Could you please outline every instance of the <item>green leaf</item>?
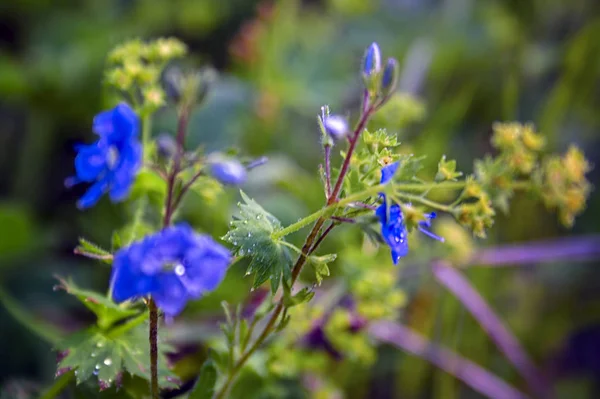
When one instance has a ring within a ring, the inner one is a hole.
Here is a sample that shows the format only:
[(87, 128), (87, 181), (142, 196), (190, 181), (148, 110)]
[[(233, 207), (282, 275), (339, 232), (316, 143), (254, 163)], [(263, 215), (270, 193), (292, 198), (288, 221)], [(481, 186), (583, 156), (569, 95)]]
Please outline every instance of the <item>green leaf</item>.
[[(147, 325), (143, 324), (126, 331), (122, 334), (115, 337), (109, 335), (95, 327), (76, 333), (59, 344), (59, 350), (68, 350), (68, 355), (58, 363), (58, 369), (69, 368), (75, 370), (77, 385), (83, 382), (95, 375), (107, 387), (112, 385), (122, 371), (126, 371), (133, 375), (149, 380), (150, 378), (148, 361), (150, 357), (149, 346), (147, 340)], [(158, 356), (159, 382), (166, 387), (174, 387), (177, 385), (172, 382), (174, 374), (168, 369), (164, 352), (171, 349), (169, 346), (160, 345), (162, 352)]]
[(258, 287), (270, 279), (272, 292), (277, 292), (282, 276), (286, 280), (290, 278), (292, 260), (288, 248), (279, 240), (274, 240), (271, 235), (282, 228), (280, 221), (265, 210), (257, 203), (244, 193), (240, 192), (245, 204), (239, 203), (240, 217), (232, 221), (230, 231), (222, 238), (234, 245), (237, 256), (248, 256), (252, 258), (246, 274), (254, 273), (254, 288)]
[(394, 175), (393, 180), (397, 182), (409, 182), (417, 180), (416, 176), (419, 171), (423, 168), (423, 160), (427, 157), (423, 156), (417, 157), (411, 154), (401, 154), (397, 160), (400, 164), (398, 169)]
[(215, 391), (215, 386), (217, 379), (217, 370), (215, 364), (213, 360), (209, 359), (210, 360), (205, 361), (201, 369), (199, 378), (193, 390), (189, 395), (189, 399), (211, 399)]
[(112, 254), (108, 251), (80, 236), (79, 240), (79, 244), (74, 251), (76, 254), (80, 254), (84, 256), (87, 256), (98, 259), (106, 263), (111, 264), (112, 262)]
[(139, 314), (139, 310), (115, 303), (105, 296), (96, 292), (82, 289), (78, 287), (72, 282), (61, 279), (59, 279), (60, 283), (59, 287), (63, 288), (66, 292), (74, 296), (97, 316), (97, 323), (100, 328), (105, 330), (111, 326), (116, 322)]
[(333, 262), (337, 258), (337, 254), (326, 254), (328, 255), (316, 256), (310, 256), (308, 259), (315, 271), (315, 275), (318, 285), (321, 285), (323, 278), (330, 275), (330, 271), (328, 265), (329, 263)]
[(144, 167), (138, 174), (132, 188), (129, 200), (133, 202), (147, 198), (149, 204), (158, 209), (162, 207), (164, 203), (167, 191), (167, 183), (162, 177), (152, 170)]
[(284, 282), (283, 286), (284, 292), (284, 298), (283, 296), (284, 305), (288, 308), (310, 301), (314, 296), (315, 292), (307, 287), (303, 288), (292, 296), (291, 289), (288, 284)]

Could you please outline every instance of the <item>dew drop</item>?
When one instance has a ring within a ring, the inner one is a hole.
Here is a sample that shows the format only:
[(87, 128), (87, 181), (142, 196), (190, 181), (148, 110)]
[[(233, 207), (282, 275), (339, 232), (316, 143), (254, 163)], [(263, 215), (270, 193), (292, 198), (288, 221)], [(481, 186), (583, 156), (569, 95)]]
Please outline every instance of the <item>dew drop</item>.
[(247, 235), (248, 238), (252, 237), (252, 235), (249, 231)]
[(243, 222), (244, 225), (247, 225), (248, 223), (247, 219), (246, 221), (245, 219)]
[(239, 254), (240, 256), (244, 256), (245, 255), (245, 251), (242, 249), (240, 249)]
[(98, 355), (94, 352), (92, 352), (91, 355), (91, 357), (95, 357)]
[(103, 363), (108, 366), (110, 366), (112, 364), (112, 360), (110, 358), (106, 358)]
[(104, 346), (104, 343), (100, 341), (95, 345), (99, 348), (100, 348)]
[(252, 292), (256, 291), (255, 290), (255, 288), (253, 287), (249, 290)]
[(175, 266), (174, 270), (176, 275), (181, 276), (183, 276), (185, 273), (185, 267), (183, 265), (179, 264)]
[(96, 364), (95, 366), (95, 370), (99, 370), (101, 366), (99, 365), (101, 364)]
[(237, 241), (233, 241), (232, 244), (235, 246), (237, 246)]
[(252, 272), (248, 271), (245, 273), (245, 276), (249, 276), (251, 273)]
[(79, 375), (78, 374), (78, 370), (75, 370), (74, 373), (75, 376)]
[(263, 217), (261, 215), (257, 215), (256, 218), (258, 220), (259, 220)]

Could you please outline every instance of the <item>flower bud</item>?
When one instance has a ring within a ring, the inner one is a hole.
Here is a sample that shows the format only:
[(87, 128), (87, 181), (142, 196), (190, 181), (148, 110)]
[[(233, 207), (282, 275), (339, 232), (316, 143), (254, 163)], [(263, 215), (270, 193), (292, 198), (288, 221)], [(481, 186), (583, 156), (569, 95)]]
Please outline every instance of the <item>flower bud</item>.
[(245, 167), (238, 161), (234, 159), (224, 159), (212, 163), (210, 167), (211, 175), (217, 180), (223, 184), (234, 185), (239, 185), (244, 183), (247, 178), (247, 172)]
[(169, 159), (173, 157), (177, 150), (177, 145), (173, 137), (166, 133), (161, 133), (156, 140), (156, 146), (158, 155), (162, 158)]
[(377, 43), (373, 42), (367, 49), (364, 56), (362, 72), (365, 79), (367, 79), (374, 75), (378, 74), (381, 70), (381, 54), (380, 49)]
[(346, 119), (338, 115), (333, 115), (325, 118), (323, 124), (328, 135), (335, 140), (339, 140), (343, 138), (348, 134), (349, 130), (348, 124)]
[(176, 104), (180, 101), (184, 84), (185, 79), (183, 74), (180, 68), (176, 67), (171, 67), (166, 70), (163, 75), (163, 86), (166, 93), (168, 97), (172, 102)]
[(399, 73), (399, 66), (397, 60), (393, 58), (389, 58), (384, 69), (382, 78), (381, 82), (381, 86), (382, 94), (386, 96), (390, 95), (395, 89), (397, 84)]

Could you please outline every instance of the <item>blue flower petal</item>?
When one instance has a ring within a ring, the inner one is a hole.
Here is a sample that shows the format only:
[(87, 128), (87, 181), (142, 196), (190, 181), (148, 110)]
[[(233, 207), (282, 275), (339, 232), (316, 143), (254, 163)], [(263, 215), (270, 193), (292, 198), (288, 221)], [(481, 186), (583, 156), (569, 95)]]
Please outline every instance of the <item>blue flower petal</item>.
[(120, 249), (115, 255), (113, 265), (111, 280), (111, 288), (113, 300), (118, 303), (128, 300), (130, 300), (145, 296), (156, 290), (158, 285), (155, 276), (144, 274), (139, 266), (144, 254), (146, 250), (145, 242), (133, 243), (132, 246)]
[(106, 146), (98, 140), (96, 143), (89, 145), (82, 145), (78, 146), (78, 153), (75, 159), (76, 178), (80, 181), (90, 182), (97, 179), (97, 178), (106, 167)]
[(389, 182), (393, 177), (397, 170), (400, 165), (400, 162), (394, 162), (396, 163), (389, 164), (385, 166), (381, 169), (381, 174), (382, 174), (380, 182), (380, 184), (383, 184)]
[(103, 194), (106, 190), (108, 185), (106, 181), (100, 180), (93, 184), (79, 200), (77, 203), (78, 208), (82, 209), (86, 209), (95, 205), (99, 200)]
[(139, 129), (139, 119), (132, 108), (126, 103), (121, 103), (114, 108), (114, 112), (113, 121), (115, 127), (115, 131), (119, 132), (123, 135), (123, 139), (133, 137), (137, 137)]
[(156, 289), (152, 294), (159, 308), (166, 314), (170, 316), (174, 316), (180, 313), (185, 306), (188, 299), (188, 292), (177, 276), (173, 273), (162, 272), (157, 278), (158, 284)]
[(104, 111), (96, 115), (93, 120), (92, 130), (97, 134), (102, 137), (106, 137), (111, 135), (114, 131), (113, 118), (113, 109)]
[(224, 279), (228, 266), (231, 261), (231, 255), (229, 251), (215, 242), (209, 236), (204, 236), (205, 244), (203, 247), (195, 248), (187, 253), (185, 259), (185, 273), (179, 277), (183, 283), (188, 289), (193, 296), (198, 296), (206, 292), (213, 291)]

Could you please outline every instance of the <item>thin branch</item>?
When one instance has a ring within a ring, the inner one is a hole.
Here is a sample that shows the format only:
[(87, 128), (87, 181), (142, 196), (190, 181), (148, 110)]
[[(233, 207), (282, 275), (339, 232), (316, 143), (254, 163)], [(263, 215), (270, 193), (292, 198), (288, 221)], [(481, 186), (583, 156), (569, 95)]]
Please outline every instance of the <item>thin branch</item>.
[(333, 229), (336, 225), (337, 224), (332, 222), (318, 238), (314, 244), (310, 251), (310, 253), (314, 252), (319, 246), (325, 238)]
[(352, 218), (335, 216), (332, 216), (331, 219), (336, 221), (344, 223), (348, 223), (352, 224), (356, 223), (356, 220)]
[(190, 188), (197, 180), (197, 179), (203, 175), (204, 171), (203, 169), (200, 169), (193, 177), (183, 186), (178, 194), (177, 198), (174, 200), (173, 204), (173, 208), (177, 209), (177, 208), (180, 204), (185, 194)]
[(380, 321), (369, 325), (369, 334), (378, 340), (392, 345), (407, 352), (411, 353), (428, 361), (450, 374), (461, 380), (476, 391), (490, 398), (517, 399), (526, 398), (527, 396), (477, 364), (460, 356), (456, 353), (439, 345), (435, 345), (419, 334), (406, 327), (391, 321)]
[(462, 304), (475, 318), (493, 341), (525, 379), (533, 392), (540, 397), (548, 397), (547, 384), (524, 349), (516, 338), (471, 284), (461, 273), (446, 262), (438, 261), (433, 266), (433, 273), (438, 282), (452, 292)]

